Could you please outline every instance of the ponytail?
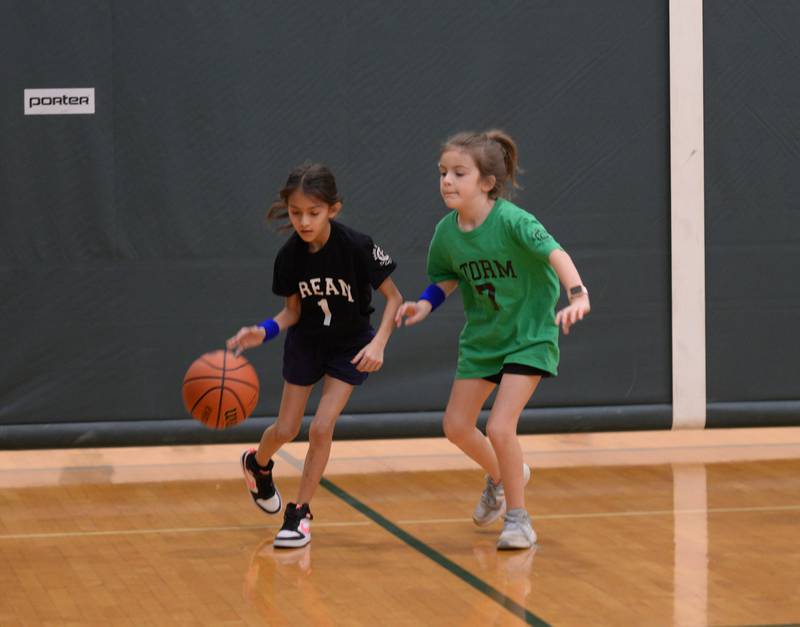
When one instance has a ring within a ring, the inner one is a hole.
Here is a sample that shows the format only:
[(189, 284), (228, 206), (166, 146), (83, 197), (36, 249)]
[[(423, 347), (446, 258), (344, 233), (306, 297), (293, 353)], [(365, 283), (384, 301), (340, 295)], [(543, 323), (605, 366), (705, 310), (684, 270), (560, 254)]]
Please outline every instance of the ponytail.
[(493, 129), (485, 132), (488, 139), (498, 143), (501, 147), (503, 152), (503, 160), (507, 177), (506, 181), (510, 183), (513, 188), (519, 188), (517, 181), (517, 175), (520, 170), (518, 164), (518, 150), (515, 142), (508, 134), (501, 130)]

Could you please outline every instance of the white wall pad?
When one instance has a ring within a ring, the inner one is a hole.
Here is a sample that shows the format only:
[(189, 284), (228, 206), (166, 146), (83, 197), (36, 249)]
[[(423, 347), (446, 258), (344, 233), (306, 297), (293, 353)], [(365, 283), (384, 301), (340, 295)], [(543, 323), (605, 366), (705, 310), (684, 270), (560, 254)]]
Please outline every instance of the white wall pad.
[(704, 122), (703, 97), (703, 0), (669, 0), (670, 84), (671, 220), (672, 286), (672, 345), (673, 429), (705, 427), (706, 417), (705, 262), (704, 207)]

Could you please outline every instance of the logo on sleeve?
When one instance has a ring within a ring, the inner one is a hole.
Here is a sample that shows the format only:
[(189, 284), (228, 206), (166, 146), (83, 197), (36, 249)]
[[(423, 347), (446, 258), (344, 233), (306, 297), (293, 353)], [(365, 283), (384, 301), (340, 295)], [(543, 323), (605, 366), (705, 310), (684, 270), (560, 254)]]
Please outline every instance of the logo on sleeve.
[(375, 244), (373, 248), (373, 256), (376, 261), (382, 266), (387, 266), (392, 263), (392, 259), (382, 248)]
[(533, 235), (536, 240), (541, 242), (546, 240), (550, 238), (550, 234), (545, 231), (546, 230), (540, 229), (536, 229)]

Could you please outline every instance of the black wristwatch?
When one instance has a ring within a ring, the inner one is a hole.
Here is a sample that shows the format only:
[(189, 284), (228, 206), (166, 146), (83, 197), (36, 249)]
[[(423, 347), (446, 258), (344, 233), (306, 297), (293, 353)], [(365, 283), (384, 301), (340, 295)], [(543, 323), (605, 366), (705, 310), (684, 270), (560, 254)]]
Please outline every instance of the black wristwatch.
[(579, 296), (584, 295), (588, 297), (589, 293), (587, 288), (583, 285), (577, 285), (569, 288), (568, 293), (568, 299), (571, 300)]

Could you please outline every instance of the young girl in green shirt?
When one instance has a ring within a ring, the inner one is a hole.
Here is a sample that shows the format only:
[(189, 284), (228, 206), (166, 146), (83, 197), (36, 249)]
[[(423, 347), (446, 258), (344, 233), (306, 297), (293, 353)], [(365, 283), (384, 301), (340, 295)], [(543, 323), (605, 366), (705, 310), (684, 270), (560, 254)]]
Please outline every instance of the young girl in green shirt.
[[(420, 323), (458, 287), (464, 304), (466, 323), (460, 335), (457, 371), (443, 420), (444, 434), (487, 472), (486, 485), (472, 518), (478, 526), (487, 526), (504, 514), (504, 525), (496, 546), (501, 549), (529, 548), (537, 539), (525, 508), (524, 489), (531, 472), (524, 462), (517, 434), (519, 416), (543, 377), (556, 376), (559, 357), (558, 340), (559, 325), (565, 334), (591, 310), (587, 291), (570, 257), (532, 215), (504, 198), (508, 185), (516, 186), (517, 146), (504, 132), (495, 130), (483, 133), (459, 133), (444, 142), (439, 162), (441, 196), (450, 211), (437, 225), (429, 248), (427, 272), (431, 283), (416, 302), (405, 302), (396, 313), (397, 326)], [(487, 424), (485, 437), (476, 426), (479, 413), (490, 393), (500, 385)], [(554, 315), (560, 291), (559, 280), (568, 291), (569, 305)]]

